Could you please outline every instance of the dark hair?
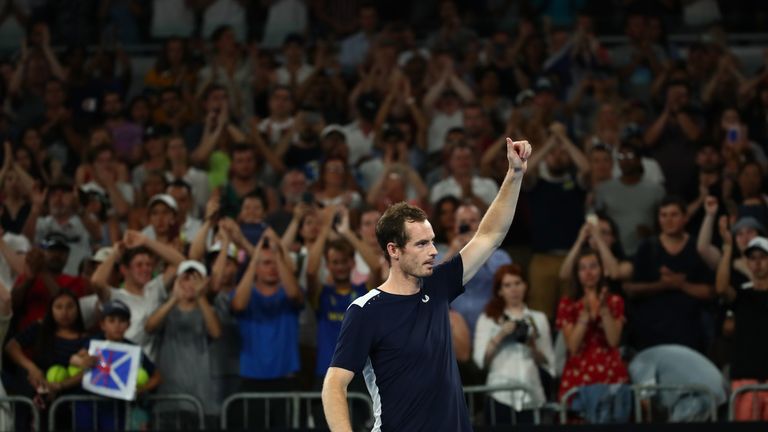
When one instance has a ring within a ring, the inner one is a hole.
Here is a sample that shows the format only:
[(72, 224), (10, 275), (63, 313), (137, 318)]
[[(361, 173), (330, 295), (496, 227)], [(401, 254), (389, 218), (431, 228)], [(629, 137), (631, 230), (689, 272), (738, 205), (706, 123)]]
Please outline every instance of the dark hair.
[(451, 203), (454, 208), (453, 212), (461, 205), (461, 201), (456, 197), (452, 195), (447, 195), (437, 201), (432, 208), (432, 214), (435, 225), (434, 224), (436, 238), (436, 242), (441, 243), (446, 243), (448, 240), (448, 235), (445, 228), (442, 224), (441, 219), (443, 214), (443, 210), (442, 208), (445, 203)]
[(362, 219), (365, 214), (373, 212), (381, 213), (378, 209), (366, 203), (360, 206), (360, 208), (354, 208), (349, 210), (350, 224), (354, 231), (358, 231), (362, 223)]
[(167, 93), (172, 93), (181, 99), (182, 95), (181, 89), (177, 86), (167, 86), (162, 88), (159, 92), (160, 96)]
[[(154, 178), (160, 179), (163, 185), (163, 192), (167, 189), (168, 185), (168, 181), (163, 170), (157, 169), (148, 170), (143, 180), (141, 185), (143, 190), (144, 186), (148, 183), (148, 181)], [(143, 197), (148, 199), (152, 197)]]
[(584, 294), (584, 288), (579, 279), (579, 264), (582, 259), (589, 256), (595, 256), (596, 259), (600, 267), (600, 278), (597, 284), (598, 290), (601, 287), (606, 285), (606, 279), (604, 275), (604, 266), (598, 251), (590, 248), (586, 248), (579, 253), (573, 263), (571, 279), (572, 289), (572, 300), (579, 300)]
[(140, 247), (128, 249), (123, 253), (120, 263), (122, 265), (128, 267), (136, 256), (140, 255), (145, 254), (151, 257), (154, 256), (153, 252), (148, 248), (141, 246)]
[(248, 199), (253, 199), (258, 200), (261, 204), (266, 213), (267, 207), (267, 200), (265, 195), (265, 191), (260, 187), (256, 188), (248, 193), (243, 197), (242, 202), (243, 203)]
[(124, 102), (122, 93), (119, 91), (115, 89), (108, 89), (103, 92), (102, 97), (102, 101), (106, 99), (107, 96), (112, 95), (116, 95), (121, 103), (123, 103)]
[(484, 116), (486, 113), (483, 107), (480, 103), (476, 102), (470, 102), (463, 105), (462, 110), (475, 109), (479, 110)]
[(176, 179), (171, 182), (167, 184), (166, 189), (173, 187), (178, 188), (182, 188), (186, 189), (189, 195), (192, 196), (192, 189), (190, 184), (185, 181), (181, 179)]
[[(493, 320), (496, 321), (502, 316), (506, 305), (504, 300), (499, 294), (504, 276), (508, 275), (519, 276), (527, 285), (527, 281), (524, 279), (522, 268), (516, 264), (507, 264), (499, 267), (494, 274), (492, 287), (492, 296), (484, 309), (484, 313)], [(528, 291), (527, 288), (525, 297), (527, 297)]]
[(232, 27), (228, 25), (220, 25), (213, 31), (210, 37), (210, 41), (214, 43), (218, 42), (223, 35), (228, 31), (233, 31)]
[(278, 84), (271, 87), (268, 94), (270, 98), (274, 96), (278, 91), (286, 91), (289, 95), (289, 96), (293, 101), (293, 92), (290, 86), (282, 84)]
[(201, 100), (205, 101), (209, 98), (212, 93), (218, 91), (222, 91), (226, 92), (227, 91), (225, 87), (221, 85), (217, 84), (209, 84), (205, 89), (203, 92)]
[(617, 224), (608, 214), (603, 211), (598, 211), (596, 214), (598, 220), (606, 222), (609, 226), (611, 230), (612, 234), (614, 238), (614, 243), (610, 247), (611, 250), (617, 258), (621, 258), (626, 256), (624, 250), (623, 245), (621, 242), (620, 232)]
[(88, 151), (88, 155), (87, 159), (89, 163), (94, 163), (97, 158), (100, 154), (104, 152), (108, 152), (115, 156), (115, 151), (113, 147), (109, 144), (100, 144), (93, 148)]
[(324, 190), (326, 186), (326, 177), (325, 170), (327, 165), (332, 162), (337, 161), (342, 164), (344, 171), (344, 188), (347, 190), (353, 190), (358, 189), (347, 162), (343, 158), (336, 156), (331, 156), (322, 161), (319, 172), (319, 177), (313, 185), (312, 190), (316, 192)]
[(677, 206), (685, 216), (687, 210), (687, 206), (686, 201), (679, 197), (674, 195), (668, 195), (663, 198), (658, 207), (658, 211), (665, 207), (672, 205)]
[(159, 56), (155, 64), (155, 68), (157, 72), (163, 72), (169, 70), (171, 66), (170, 61), (167, 55), (167, 51), (170, 44), (176, 42), (180, 42), (182, 45), (182, 63), (189, 63), (189, 51), (186, 42), (183, 38), (177, 37), (172, 37), (167, 39), (164, 44)]
[(135, 106), (136, 105), (143, 102), (144, 103), (148, 106), (151, 111), (151, 107), (149, 107), (149, 100), (146, 96), (140, 95), (136, 95), (138, 96), (133, 97), (128, 104), (127, 114), (130, 116)]
[(672, 80), (667, 83), (665, 87), (665, 92), (669, 90), (669, 89), (673, 87), (680, 86), (685, 87), (688, 92), (690, 93), (691, 88), (689, 83), (685, 81), (679, 80)]
[(355, 249), (351, 243), (345, 239), (339, 238), (327, 241), (324, 248), (324, 253), (327, 257), (328, 252), (332, 249), (342, 253), (344, 255), (351, 259), (354, 259), (355, 253)]
[(421, 209), (404, 202), (400, 202), (388, 208), (379, 220), (376, 226), (376, 237), (389, 263), (390, 259), (387, 249), (388, 243), (392, 242), (399, 248), (404, 248), (408, 240), (408, 236), (405, 226), (405, 222), (422, 222), (427, 220), (427, 214)]
[(81, 334), (85, 333), (85, 327), (78, 299), (74, 293), (67, 289), (62, 289), (52, 297), (48, 305), (47, 311), (41, 322), (40, 327), (35, 339), (33, 351), (36, 364), (52, 364), (54, 355), (56, 332), (58, 325), (55, 321), (53, 314), (53, 305), (60, 297), (68, 297), (72, 299), (77, 310), (77, 315), (73, 324), (73, 329)]
[(230, 148), (230, 156), (234, 156), (235, 153), (242, 153), (247, 152), (252, 153), (256, 157), (256, 149), (252, 146), (242, 142), (232, 144)]

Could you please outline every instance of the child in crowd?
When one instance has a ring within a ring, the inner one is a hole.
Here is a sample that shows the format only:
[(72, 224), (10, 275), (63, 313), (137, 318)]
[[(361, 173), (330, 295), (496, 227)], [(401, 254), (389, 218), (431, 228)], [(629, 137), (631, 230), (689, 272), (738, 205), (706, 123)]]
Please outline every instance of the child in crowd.
[[(76, 403), (76, 424), (78, 430), (89, 430), (95, 427), (100, 431), (124, 430), (123, 426), (126, 425), (125, 410), (122, 404), (106, 402), (96, 403), (96, 414), (93, 412), (94, 404), (88, 402)], [(100, 333), (94, 336), (91, 340), (103, 340), (134, 345), (135, 344), (125, 338), (125, 334), (130, 325), (131, 319), (130, 308), (123, 302), (119, 300), (110, 300), (102, 305), (101, 319), (99, 323)], [(160, 373), (152, 362), (142, 352), (140, 368), (145, 370), (150, 379), (145, 383), (141, 382), (137, 383), (136, 394), (140, 396), (155, 390), (161, 381)], [(95, 367), (99, 360), (98, 356), (90, 356), (85, 347), (69, 358), (69, 364), (84, 371)], [(96, 419), (92, 417), (96, 415)]]

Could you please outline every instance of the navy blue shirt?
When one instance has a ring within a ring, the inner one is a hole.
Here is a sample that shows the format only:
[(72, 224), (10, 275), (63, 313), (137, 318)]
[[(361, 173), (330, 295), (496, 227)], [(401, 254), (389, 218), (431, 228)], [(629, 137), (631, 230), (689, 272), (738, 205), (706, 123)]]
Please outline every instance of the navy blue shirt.
[(541, 177), (537, 178), (528, 195), (531, 209), (532, 233), (532, 246), (535, 253), (547, 253), (553, 251), (568, 251), (575, 241), (584, 222), (584, 205), (586, 193), (576, 179), (577, 174), (573, 171), (558, 181), (551, 181)]
[(421, 291), (413, 295), (394, 295), (375, 289), (354, 301), (345, 315), (331, 366), (345, 369), (358, 374), (362, 372), (374, 403), (376, 423), (372, 431), (472, 431), (453, 348), (449, 320), (449, 303), (463, 292), (463, 265), (461, 256), (457, 255), (448, 262), (436, 267), (432, 275), (422, 279)]

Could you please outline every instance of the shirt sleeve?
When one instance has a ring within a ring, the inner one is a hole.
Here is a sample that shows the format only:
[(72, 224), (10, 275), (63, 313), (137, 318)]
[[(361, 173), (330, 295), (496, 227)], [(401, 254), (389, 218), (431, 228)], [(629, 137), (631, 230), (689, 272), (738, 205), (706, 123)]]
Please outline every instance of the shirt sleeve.
[(369, 356), (373, 343), (373, 329), (369, 322), (365, 319), (363, 307), (353, 304), (347, 310), (344, 317), (333, 357), (330, 366), (342, 368), (351, 371), (356, 374), (361, 373)]
[(155, 365), (142, 351), (141, 356), (141, 367), (145, 369), (150, 377), (154, 374), (155, 369)]
[(492, 337), (498, 332), (498, 325), (494, 323), (492, 319), (488, 317), (485, 313), (482, 313), (478, 319), (475, 329), (473, 351), (473, 359), (478, 367), (482, 369), (486, 368), (484, 363), (487, 346)]
[(38, 321), (20, 332), (14, 338), (19, 344), (22, 348), (26, 348), (31, 347), (36, 339), (40, 329), (41, 325)]
[(539, 352), (543, 355), (546, 360), (546, 365), (542, 365), (542, 368), (546, 370), (551, 376), (555, 377), (555, 355), (550, 330), (549, 321), (544, 313), (536, 311), (532, 311), (533, 320), (537, 327), (538, 338), (534, 341)]
[(424, 285), (433, 295), (441, 297), (447, 297), (449, 303), (464, 292), (463, 277), (463, 262), (460, 252), (446, 262), (439, 265), (435, 268), (432, 275), (424, 279)]

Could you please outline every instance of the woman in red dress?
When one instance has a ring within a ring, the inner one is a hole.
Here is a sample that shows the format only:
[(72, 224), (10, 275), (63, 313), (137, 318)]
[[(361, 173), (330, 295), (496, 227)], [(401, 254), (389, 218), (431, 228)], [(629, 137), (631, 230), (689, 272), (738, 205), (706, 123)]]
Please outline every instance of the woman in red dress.
[(593, 250), (585, 250), (577, 257), (573, 272), (575, 291), (573, 298), (563, 297), (558, 306), (556, 325), (563, 333), (568, 350), (568, 358), (563, 371), (559, 392), (559, 399), (571, 388), (579, 386), (602, 383), (606, 384), (625, 383), (629, 381), (627, 369), (620, 357), (618, 348), (625, 319), (624, 312), (624, 302), (622, 298), (608, 292), (601, 261), (597, 252)]

